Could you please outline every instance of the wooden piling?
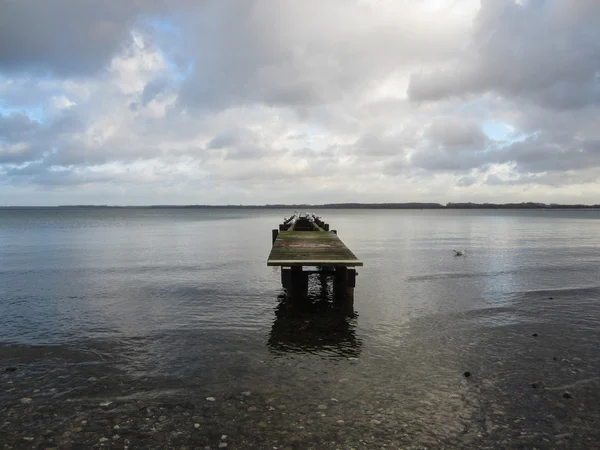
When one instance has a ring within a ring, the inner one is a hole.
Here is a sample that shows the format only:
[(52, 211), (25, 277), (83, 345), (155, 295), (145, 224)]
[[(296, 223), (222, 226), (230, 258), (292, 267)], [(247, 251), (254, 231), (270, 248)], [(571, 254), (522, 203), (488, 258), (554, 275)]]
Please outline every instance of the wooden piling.
[(301, 266), (293, 266), (290, 271), (291, 275), (289, 288), (285, 290), (287, 290), (288, 297), (295, 301), (304, 301), (308, 296), (308, 274), (304, 272)]
[(283, 288), (288, 289), (290, 288), (291, 284), (292, 277), (290, 268), (282, 268), (281, 271), (281, 280)]

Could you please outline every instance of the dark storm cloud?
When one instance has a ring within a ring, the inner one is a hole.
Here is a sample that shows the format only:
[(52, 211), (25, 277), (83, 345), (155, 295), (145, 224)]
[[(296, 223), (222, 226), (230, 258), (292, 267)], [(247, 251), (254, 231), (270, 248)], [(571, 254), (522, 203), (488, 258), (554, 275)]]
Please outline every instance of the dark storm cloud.
[(435, 119), (429, 127), (426, 133), (426, 138), (430, 139), (435, 145), (441, 146), (447, 148), (472, 148), (479, 149), (484, 148), (487, 142), (487, 138), (481, 129), (480, 124), (473, 120), (466, 120), (459, 117), (448, 116)]
[(56, 141), (55, 145), (59, 147), (60, 151), (49, 154), (45, 157), (48, 165), (67, 166), (77, 166), (82, 167), (106, 164), (114, 162), (119, 163), (125, 163), (140, 160), (156, 158), (162, 154), (161, 150), (150, 144), (134, 139), (109, 140), (101, 145), (92, 145), (80, 139), (72, 139), (66, 138), (60, 141)]
[(54, 138), (59, 138), (70, 137), (70, 134), (80, 132), (85, 126), (85, 113), (76, 108), (63, 111), (56, 115), (48, 122), (39, 127), (40, 133), (38, 137), (43, 140), (50, 140)]
[[(487, 168), (493, 164), (509, 164), (517, 174), (530, 174), (555, 173), (600, 167), (600, 137), (578, 136), (568, 130), (560, 131), (545, 131), (536, 133), (518, 141), (510, 143), (489, 140), (478, 128), (473, 128), (458, 121), (454, 121), (453, 127), (448, 127), (449, 123), (445, 122), (441, 133), (438, 125), (433, 124), (425, 135), (429, 137), (410, 157), (411, 166), (430, 170), (456, 172)], [(539, 178), (531, 177), (528, 182), (538, 182)]]
[(166, 91), (169, 85), (168, 81), (164, 78), (158, 78), (153, 80), (152, 80), (145, 85), (142, 92), (142, 96), (141, 101), (144, 106), (153, 100), (159, 95)]
[(127, 38), (130, 32), (132, 24), (138, 14), (144, 10), (151, 11), (154, 2), (125, 0), (120, 1), (74, 0), (3, 0), (0, 4), (0, 71), (9, 73), (15, 71), (49, 72), (61, 75), (90, 74), (105, 67), (113, 54), (117, 51)]
[(495, 155), (488, 153), (484, 149), (458, 148), (450, 149), (446, 147), (438, 146), (422, 149), (411, 156), (410, 160), (411, 166), (432, 171), (443, 171), (459, 173), (469, 171), (474, 168), (483, 168), (495, 159)]
[(31, 120), (25, 113), (18, 113), (5, 116), (0, 114), (0, 164), (21, 164), (38, 158), (43, 151), (43, 147), (38, 142), (38, 136), (41, 136), (43, 128), (37, 121)]
[(0, 144), (0, 165), (5, 164), (20, 164), (31, 160), (36, 158), (39, 153), (33, 148), (29, 145), (25, 144), (21, 145), (17, 144), (13, 146), (7, 146)]
[(477, 182), (477, 178), (473, 176), (466, 176), (459, 178), (456, 182), (456, 186), (461, 187), (468, 187), (473, 185)]
[(380, 15), (377, 5), (364, 2), (332, 0), (328, 2), (282, 0), (275, 3), (269, 0), (241, 1), (224, 0), (200, 4), (188, 21), (180, 21), (190, 40), (187, 45), (194, 48), (194, 66), (192, 72), (183, 85), (179, 98), (182, 105), (213, 109), (222, 109), (234, 105), (261, 103), (277, 106), (287, 106), (299, 109), (338, 101), (377, 84), (379, 80), (414, 64), (446, 60), (460, 49), (460, 32), (450, 24), (434, 26), (417, 13), (419, 6), (404, 5), (405, 14), (399, 14), (393, 18)]
[(116, 177), (109, 174), (97, 173), (88, 173), (84, 174), (78, 173), (78, 169), (74, 167), (68, 167), (54, 168), (46, 162), (32, 162), (23, 167), (8, 169), (5, 173), (5, 178), (15, 185), (24, 184), (34, 184), (50, 188), (55, 187), (80, 185), (88, 183), (99, 183), (113, 181)]
[(153, 79), (146, 83), (139, 97), (139, 101), (133, 102), (129, 105), (129, 109), (133, 112), (136, 112), (147, 105), (154, 100), (167, 92), (171, 87), (169, 82), (170, 81), (163, 77), (158, 77)]
[(416, 144), (415, 136), (409, 132), (403, 131), (396, 133), (384, 135), (380, 135), (371, 133), (365, 135), (358, 139), (353, 146), (353, 153), (366, 156), (373, 157), (398, 156), (404, 156), (406, 149)]
[(39, 123), (30, 119), (25, 113), (16, 113), (9, 115), (4, 115), (0, 114), (0, 142), (17, 142), (27, 140), (32, 136), (39, 127)]
[(425, 132), (424, 137), (416, 152), (411, 156), (411, 165), (428, 170), (445, 171), (467, 171), (473, 168), (481, 167), (496, 160), (496, 154), (492, 151), (489, 140), (482, 131), (479, 124), (475, 121), (458, 117), (447, 116), (435, 119)]
[(261, 159), (269, 153), (268, 149), (257, 147), (240, 146), (229, 149), (226, 153), (225, 160), (254, 160)]
[(43, 175), (47, 171), (49, 167), (47, 163), (42, 161), (36, 161), (34, 162), (30, 162), (20, 167), (13, 167), (9, 168), (4, 171), (4, 180), (11, 180), (11, 182), (16, 182), (20, 183), (27, 182), (31, 181), (33, 179)]
[(209, 142), (207, 146), (208, 149), (218, 149), (230, 147), (234, 145), (243, 143), (245, 139), (251, 139), (254, 137), (249, 131), (236, 128), (231, 128), (219, 133), (213, 138)]
[(0, 115), (0, 164), (23, 164), (39, 160), (44, 155), (48, 156), (58, 149), (62, 149), (72, 139), (70, 134), (81, 130), (83, 123), (76, 113), (69, 111), (63, 111), (44, 124), (33, 120), (23, 113), (18, 113), (7, 116)]
[(231, 127), (219, 133), (210, 140), (206, 147), (208, 154), (216, 155), (216, 151), (220, 151), (225, 160), (238, 160), (261, 159), (273, 150), (261, 144), (260, 139), (253, 131), (245, 128), (235, 127)]
[(580, 140), (567, 135), (561, 139), (556, 135), (552, 137), (542, 135), (530, 137), (523, 141), (515, 143), (504, 148), (498, 152), (498, 162), (515, 163), (518, 171), (524, 173), (535, 173), (551, 171), (558, 171), (579, 170), (600, 166), (600, 139)]
[(412, 73), (408, 91), (409, 97), (417, 101), (437, 100), (454, 96), (462, 96), (492, 91), (516, 100), (524, 98), (550, 108), (567, 109), (600, 104), (600, 3), (596, 0), (580, 0), (571, 2), (556, 0), (530, 0), (517, 3), (504, 0), (482, 0), (481, 9), (474, 24), (474, 31), (469, 51), (450, 68), (429, 72)]
[[(533, 0), (518, 2), (499, 0), (483, 1), (475, 21), (469, 49), (455, 63), (442, 69), (418, 72), (411, 75), (408, 91), (409, 99), (420, 102), (442, 102), (451, 99), (476, 99), (488, 92), (490, 101), (498, 94), (502, 97), (495, 105), (503, 105), (502, 115), (509, 117), (516, 130), (517, 142), (489, 140), (482, 132), (468, 134), (466, 128), (454, 126), (440, 128), (446, 135), (445, 143), (423, 145), (412, 159), (413, 164), (432, 170), (454, 171), (488, 167), (492, 164), (508, 164), (516, 175), (505, 179), (491, 174), (485, 182), (490, 185), (539, 184), (547, 185), (577, 183), (577, 175), (562, 176), (567, 172), (578, 172), (600, 167), (599, 137), (594, 124), (600, 102), (600, 3), (595, 0), (568, 2), (553, 0)], [(434, 124), (429, 130), (429, 137), (441, 135)], [(473, 138), (471, 143), (458, 141)], [(453, 138), (458, 145), (452, 150)]]

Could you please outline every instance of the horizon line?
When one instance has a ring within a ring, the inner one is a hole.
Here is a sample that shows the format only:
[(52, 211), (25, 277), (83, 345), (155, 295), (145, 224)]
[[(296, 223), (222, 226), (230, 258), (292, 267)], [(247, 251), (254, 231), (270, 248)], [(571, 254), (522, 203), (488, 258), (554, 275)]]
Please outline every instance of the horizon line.
[(312, 204), (308, 203), (295, 203), (247, 204), (163, 204), (129, 205), (87, 204), (41, 205), (1, 205), (0, 209), (39, 209), (94, 208), (174, 208), (217, 208), (238, 209), (249, 208), (256, 209), (303, 208), (332, 209), (336, 208), (341, 209), (431, 209), (497, 209), (501, 208), (512, 209), (537, 209), (578, 208), (600, 208), (600, 204), (582, 204), (578, 203), (572, 204), (532, 202), (518, 202), (498, 203), (486, 202), (482, 203), (474, 202), (449, 202), (444, 204), (435, 202), (393, 202), (375, 203), (353, 202)]

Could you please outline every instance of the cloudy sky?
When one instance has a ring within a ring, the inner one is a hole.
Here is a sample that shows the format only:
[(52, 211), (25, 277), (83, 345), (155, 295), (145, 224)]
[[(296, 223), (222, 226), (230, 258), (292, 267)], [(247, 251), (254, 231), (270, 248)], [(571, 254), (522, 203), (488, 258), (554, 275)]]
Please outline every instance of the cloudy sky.
[(113, 204), (232, 204), (362, 202), (454, 201), (600, 203), (600, 1), (596, 0), (75, 0), (0, 0), (0, 205)]

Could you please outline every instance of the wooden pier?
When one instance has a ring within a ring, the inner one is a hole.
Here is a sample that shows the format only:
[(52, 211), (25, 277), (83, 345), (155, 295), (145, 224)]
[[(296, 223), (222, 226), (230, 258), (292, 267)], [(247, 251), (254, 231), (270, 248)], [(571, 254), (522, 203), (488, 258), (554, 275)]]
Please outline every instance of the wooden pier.
[(306, 298), (308, 291), (308, 274), (318, 273), (325, 277), (332, 274), (334, 278), (334, 291), (337, 298), (353, 299), (357, 273), (355, 267), (364, 265), (338, 237), (336, 230), (329, 230), (329, 224), (322, 221), (319, 216), (308, 214), (296, 214), (286, 219), (279, 225), (279, 229), (272, 230), (272, 239), (273, 245), (267, 261), (268, 266), (281, 266), (281, 280), (288, 296), (294, 298)]

